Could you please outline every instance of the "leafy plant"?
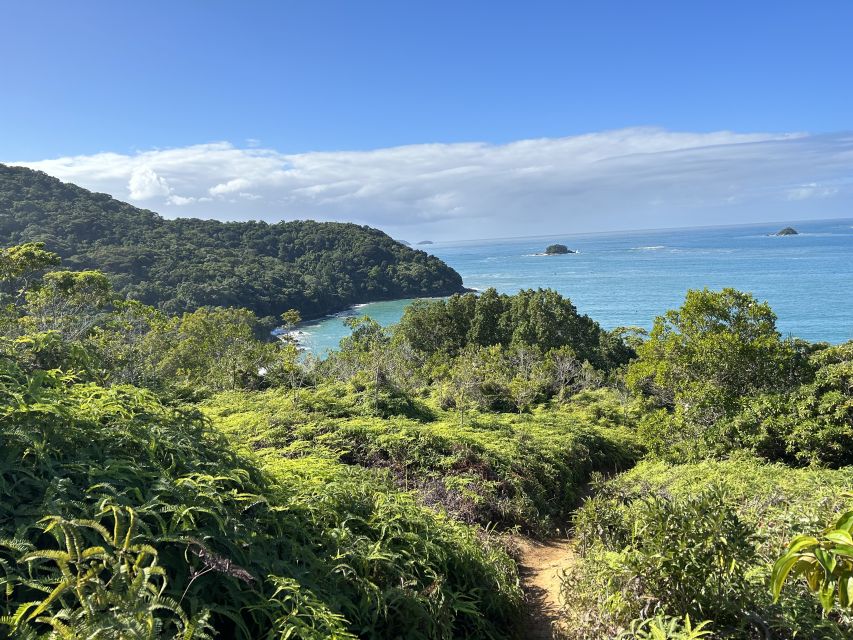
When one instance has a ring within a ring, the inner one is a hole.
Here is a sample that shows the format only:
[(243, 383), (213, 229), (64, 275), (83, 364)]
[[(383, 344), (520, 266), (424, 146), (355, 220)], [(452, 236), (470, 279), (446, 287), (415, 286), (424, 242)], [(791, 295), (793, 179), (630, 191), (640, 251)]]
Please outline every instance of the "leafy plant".
[(139, 541), (136, 514), (131, 508), (113, 507), (101, 516), (111, 515), (113, 522), (111, 531), (96, 520), (69, 520), (55, 515), (41, 520), (40, 528), (55, 539), (56, 548), (32, 549), (32, 544), (20, 542), (4, 545), (7, 550), (29, 549), (17, 561), (27, 566), (27, 574), (7, 583), (6, 594), (14, 600), (22, 600), (15, 591), (22, 591), (28, 599), (41, 592), (47, 596), (22, 602), (13, 613), (0, 618), (0, 625), (5, 625), (11, 633), (19, 637), (41, 637), (45, 628), (50, 629), (55, 637), (71, 639), (96, 638), (131, 640), (149, 640), (166, 637), (204, 640), (214, 637), (209, 612), (203, 609), (190, 618), (173, 598), (166, 596), (168, 581), (165, 569), (160, 565), (158, 551), (149, 544)]
[[(691, 620), (710, 619), (717, 634), (744, 639), (756, 636), (847, 638), (853, 630), (851, 617), (836, 610), (831, 617), (823, 617), (820, 604), (805, 588), (785, 588), (775, 605), (767, 587), (772, 569), (766, 558), (778, 558), (778, 549), (798, 534), (813, 531), (842, 506), (841, 494), (853, 481), (853, 469), (794, 469), (778, 464), (761, 463), (752, 457), (678, 465), (646, 460), (627, 472), (595, 485), (596, 495), (586, 501), (574, 519), (582, 557), (567, 575), (563, 591), (567, 607), (566, 624), (572, 639), (610, 637), (629, 627), (631, 620), (646, 620), (663, 613), (677, 616), (689, 613)], [(708, 502), (705, 511), (688, 519), (672, 513), (674, 506), (696, 501), (710, 485), (720, 486), (724, 506)], [(739, 531), (747, 536), (747, 548), (730, 548), (729, 538)], [(739, 557), (731, 576), (719, 557)], [(729, 523), (718, 527), (705, 525), (718, 517)], [(673, 551), (659, 543), (670, 537)], [(691, 547), (682, 552), (681, 544)]]
[(847, 511), (840, 516), (834, 525), (823, 531), (819, 536), (801, 535), (794, 538), (790, 543), (786, 552), (774, 564), (770, 582), (774, 601), (778, 601), (785, 583), (790, 578), (803, 578), (809, 590), (817, 595), (825, 613), (831, 611), (836, 604), (843, 608), (853, 608), (853, 536), (853, 511)]
[(728, 623), (737, 621), (747, 607), (745, 570), (755, 559), (753, 532), (738, 516), (727, 500), (725, 492), (718, 486), (681, 500), (654, 496), (644, 499), (637, 528), (629, 551), (626, 555), (626, 563), (643, 583), (645, 592), (658, 601), (663, 608), (697, 616), (711, 617)]
[(629, 630), (619, 635), (619, 640), (696, 640), (713, 636), (713, 632), (707, 628), (712, 622), (705, 620), (694, 627), (688, 614), (683, 617), (676, 617), (659, 614), (653, 618), (632, 620)]
[[(522, 603), (515, 567), (507, 555), (470, 528), (428, 510), (377, 473), (321, 458), (271, 459), (263, 465), (237, 450), (194, 409), (164, 403), (155, 393), (127, 386), (106, 387), (77, 381), (70, 373), (25, 368), (0, 356), (0, 510), (0, 538), (13, 541), (0, 549), (0, 580), (7, 597), (0, 601), (0, 616), (21, 628), (19, 635), (52, 633), (51, 624), (89, 628), (140, 624), (147, 630), (150, 607), (165, 637), (212, 628), (219, 636), (245, 640), (258, 638), (407, 637), (506, 638)], [(32, 621), (27, 618), (69, 575), (78, 592), (66, 586)], [(120, 535), (114, 533), (113, 506), (118, 509)], [(126, 566), (136, 566), (143, 575), (128, 573)], [(22, 564), (17, 561), (30, 552), (35, 554)], [(131, 591), (139, 598), (124, 603)], [(128, 529), (134, 531), (125, 550)]]

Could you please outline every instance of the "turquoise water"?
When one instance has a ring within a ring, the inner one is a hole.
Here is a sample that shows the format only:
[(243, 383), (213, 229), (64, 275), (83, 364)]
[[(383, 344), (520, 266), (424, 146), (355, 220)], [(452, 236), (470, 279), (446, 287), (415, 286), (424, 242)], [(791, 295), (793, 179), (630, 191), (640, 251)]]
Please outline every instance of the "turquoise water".
[[(525, 288), (552, 288), (571, 298), (580, 311), (589, 315), (607, 328), (629, 325), (649, 327), (657, 315), (680, 305), (687, 289), (707, 287), (714, 289), (730, 286), (753, 293), (758, 298), (769, 302), (779, 317), (778, 326), (782, 333), (816, 341), (842, 342), (853, 338), (853, 219), (791, 223), (801, 234), (797, 236), (775, 237), (770, 235), (789, 223), (669, 230), (660, 230), (435, 243), (427, 249), (461, 273), (466, 286), (480, 290), (494, 286), (499, 292), (512, 293)], [(334, 347), (349, 332), (342, 320), (350, 315), (367, 315), (386, 325), (398, 321), (408, 300), (365, 304), (344, 313), (302, 326), (300, 340), (307, 350), (319, 355)], [(579, 253), (559, 256), (535, 255), (554, 242), (565, 244)]]

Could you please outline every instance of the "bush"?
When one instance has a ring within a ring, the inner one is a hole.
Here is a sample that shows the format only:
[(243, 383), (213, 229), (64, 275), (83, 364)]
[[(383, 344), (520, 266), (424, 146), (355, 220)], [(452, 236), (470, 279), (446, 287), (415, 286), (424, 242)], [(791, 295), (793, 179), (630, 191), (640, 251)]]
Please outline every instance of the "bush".
[[(613, 511), (604, 514), (605, 537), (599, 537), (600, 530), (595, 519), (586, 514), (579, 519), (576, 532), (583, 548), (591, 550), (582, 569), (599, 578), (580, 575), (568, 577), (565, 587), (567, 591), (595, 583), (602, 591), (588, 593), (589, 597), (604, 599), (608, 612), (596, 623), (610, 634), (629, 625), (630, 620), (660, 613), (673, 613), (696, 620), (709, 619), (728, 626), (736, 626), (748, 607), (746, 569), (757, 560), (751, 532), (727, 502), (721, 489), (716, 488), (685, 498), (671, 498), (653, 495), (641, 499), (632, 509), (635, 519), (616, 521)], [(578, 599), (576, 593), (566, 593), (570, 608), (587, 608), (590, 603), (585, 599)], [(601, 514), (602, 501), (595, 501), (592, 508)], [(579, 618), (577, 610), (571, 616)]]
[[(245, 455), (239, 455), (197, 412), (165, 405), (153, 393), (130, 387), (104, 388), (56, 371), (24, 371), (9, 359), (0, 358), (0, 531), (0, 577), (6, 596), (0, 604), (0, 627), (19, 637), (37, 637), (65, 623), (74, 635), (105, 627), (127, 628), (151, 622), (167, 636), (194, 624), (199, 634), (210, 627), (221, 637), (366, 638), (500, 638), (509, 636), (522, 601), (513, 561), (473, 530), (427, 510), (373, 472), (321, 459), (277, 460), (263, 469)], [(52, 598), (48, 593), (59, 588), (58, 575), (67, 571), (80, 580), (83, 597), (64, 589)]]
[[(592, 471), (627, 468), (641, 452), (629, 430), (617, 426), (620, 420), (628, 421), (604, 393), (586, 397), (581, 405), (534, 411), (533, 416), (477, 414), (461, 427), (454, 415), (435, 410), (432, 421), (423, 422), (399, 415), (390, 420), (358, 416), (358, 397), (337, 394), (334, 387), (324, 387), (316, 391), (304, 393), (298, 403), (276, 391), (222, 394), (202, 405), (214, 424), (235, 441), (272, 460), (324, 455), (332, 460), (385, 471), (399, 489), (416, 491), (422, 503), (436, 507), (465, 522), (506, 528), (516, 526), (542, 536), (567, 520), (583, 483)], [(337, 396), (337, 408), (330, 413), (341, 417), (332, 421), (327, 404), (318, 404), (317, 399)]]
[(747, 403), (745, 408), (727, 427), (740, 442), (769, 459), (780, 459), (795, 465), (821, 465), (835, 468), (853, 464), (853, 341), (843, 344), (818, 350), (809, 358), (809, 364), (814, 372), (812, 379), (789, 394), (761, 396)]
[(616, 634), (628, 629), (633, 619), (645, 620), (660, 614), (710, 620), (715, 632), (738, 638), (750, 638), (755, 632), (784, 638), (819, 633), (822, 638), (845, 638), (853, 629), (850, 619), (837, 615), (825, 619), (816, 600), (800, 585), (787, 585), (778, 604), (772, 602), (769, 589), (771, 559), (778, 557), (793, 535), (818, 529), (842, 503), (841, 493), (853, 482), (853, 471), (797, 470), (747, 459), (672, 466), (661, 462), (643, 462), (630, 471), (599, 486), (599, 493), (585, 503), (576, 516), (576, 529), (583, 558), (568, 575), (563, 587), (568, 605), (567, 625), (574, 638), (590, 638)]
[(727, 288), (721, 291), (689, 290), (682, 306), (657, 318), (648, 339), (637, 350), (638, 358), (629, 365), (627, 375), (628, 386), (644, 400), (650, 413), (641, 423), (644, 439), (656, 455), (675, 462), (694, 461), (707, 457), (724, 455), (737, 446), (723, 430), (724, 422), (741, 412), (745, 398), (765, 393), (786, 392), (806, 377), (809, 369), (803, 367), (797, 343), (782, 340), (776, 328), (776, 317), (767, 303), (759, 303), (751, 295)]

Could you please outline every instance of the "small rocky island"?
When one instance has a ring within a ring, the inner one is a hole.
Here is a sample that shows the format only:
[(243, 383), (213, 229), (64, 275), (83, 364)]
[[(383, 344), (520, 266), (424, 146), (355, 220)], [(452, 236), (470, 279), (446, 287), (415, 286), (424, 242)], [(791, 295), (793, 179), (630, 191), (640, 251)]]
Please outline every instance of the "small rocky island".
[(545, 250), (545, 255), (562, 255), (566, 254), (575, 253), (575, 251), (571, 250), (566, 246), (561, 244), (553, 244), (548, 246)]
[(429, 240), (424, 240), (417, 243), (419, 245), (429, 245), (434, 244), (433, 241)]
[(779, 236), (784, 236), (799, 235), (799, 232), (795, 229), (791, 227), (786, 227), (772, 235)]

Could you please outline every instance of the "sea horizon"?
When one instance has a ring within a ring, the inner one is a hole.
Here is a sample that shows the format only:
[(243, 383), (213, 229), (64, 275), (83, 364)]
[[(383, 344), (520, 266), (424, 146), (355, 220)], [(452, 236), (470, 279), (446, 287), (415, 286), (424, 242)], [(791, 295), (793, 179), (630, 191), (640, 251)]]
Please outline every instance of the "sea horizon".
[(567, 232), (516, 236), (481, 237), (457, 240), (429, 240), (429, 244), (419, 245), (423, 241), (414, 242), (403, 240), (397, 240), (401, 242), (407, 242), (413, 248), (420, 246), (428, 247), (432, 244), (440, 244), (513, 240), (527, 240), (555, 238), (568, 236), (577, 237), (603, 235), (681, 231), (722, 229), (759, 226), (779, 225), (779, 230), (788, 226), (818, 224), (838, 222), (848, 222), (853, 226), (853, 215), (849, 216), (793, 220), (775, 220), (729, 224), (720, 224), (676, 226), (637, 228), (590, 231)]
[[(760, 300), (768, 300), (779, 318), (778, 327), (783, 335), (835, 343), (853, 338), (853, 324), (843, 302), (853, 298), (853, 217), (807, 220), (608, 231), (440, 241), (412, 246), (439, 257), (463, 276), (463, 285), (478, 292), (492, 287), (507, 295), (526, 288), (552, 288), (571, 298), (578, 308), (609, 330), (624, 325), (650, 329), (655, 317), (679, 305), (688, 289), (735, 287), (752, 293)], [(305, 322), (298, 329), (297, 337), (305, 350), (319, 356), (334, 348), (350, 332), (343, 323), (345, 317), (366, 315), (386, 326), (397, 322), (412, 298), (359, 304), (326, 317)], [(562, 256), (542, 256), (546, 242), (558, 240), (579, 253)], [(798, 230), (798, 236), (775, 237), (775, 233), (788, 225)]]

